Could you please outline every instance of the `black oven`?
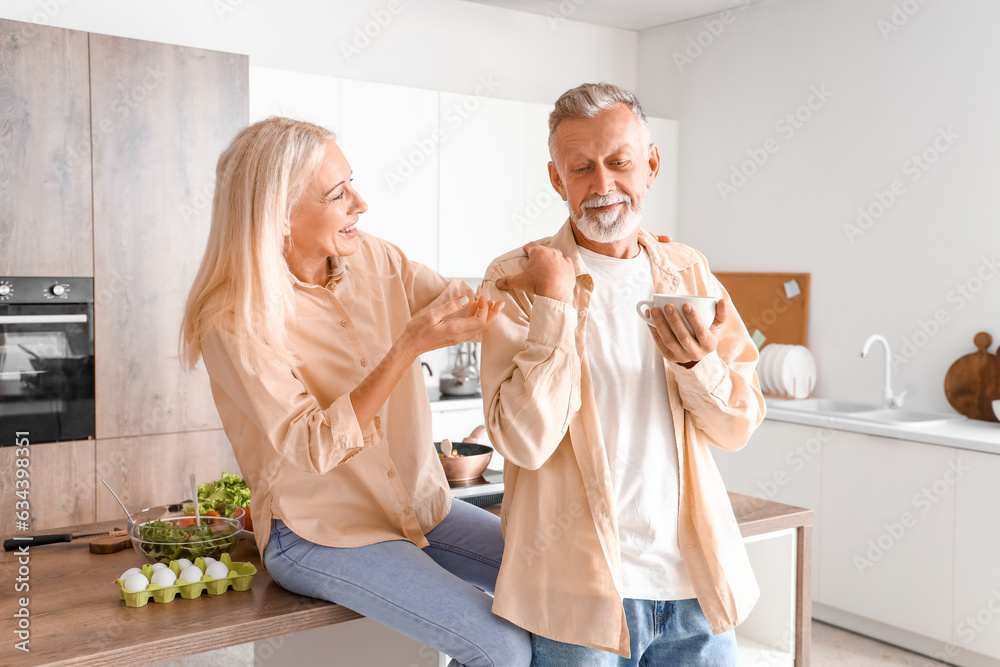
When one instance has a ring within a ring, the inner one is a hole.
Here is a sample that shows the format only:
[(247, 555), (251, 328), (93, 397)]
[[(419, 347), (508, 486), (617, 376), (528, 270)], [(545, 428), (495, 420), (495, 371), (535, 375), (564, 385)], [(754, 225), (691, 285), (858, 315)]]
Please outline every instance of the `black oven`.
[(14, 445), (16, 432), (27, 432), (30, 443), (38, 443), (87, 439), (95, 437), (94, 336), (93, 278), (77, 278), (0, 277), (0, 446)]

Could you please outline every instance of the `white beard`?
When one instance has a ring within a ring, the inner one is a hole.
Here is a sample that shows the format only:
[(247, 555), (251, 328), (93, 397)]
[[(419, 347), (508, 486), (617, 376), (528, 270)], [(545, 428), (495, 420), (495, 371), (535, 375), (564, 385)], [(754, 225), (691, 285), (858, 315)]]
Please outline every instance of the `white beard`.
[[(612, 243), (620, 240), (631, 234), (640, 223), (644, 208), (644, 201), (637, 210), (633, 207), (631, 198), (625, 194), (594, 197), (581, 203), (581, 215), (576, 215), (570, 207), (570, 217), (580, 232), (589, 240), (601, 243)], [(625, 202), (625, 209), (619, 212), (611, 211), (600, 213), (594, 213), (590, 208), (610, 205), (621, 202)]]

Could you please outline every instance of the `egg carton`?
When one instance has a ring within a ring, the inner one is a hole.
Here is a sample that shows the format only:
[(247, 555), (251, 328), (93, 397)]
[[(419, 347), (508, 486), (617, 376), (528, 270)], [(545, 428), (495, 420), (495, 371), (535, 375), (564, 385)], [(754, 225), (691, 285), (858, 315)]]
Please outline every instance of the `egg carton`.
[[(151, 582), (145, 591), (125, 591), (123, 579), (116, 579), (115, 583), (118, 588), (121, 600), (125, 601), (127, 607), (141, 607), (146, 605), (150, 599), (158, 603), (168, 603), (173, 601), (178, 594), (185, 599), (199, 598), (204, 591), (211, 595), (220, 595), (226, 593), (231, 586), (234, 591), (245, 591), (250, 589), (253, 577), (256, 572), (255, 566), (248, 562), (233, 562), (229, 554), (222, 554), (219, 559), (230, 570), (226, 578), (214, 579), (203, 575), (200, 582), (188, 582), (178, 578), (179, 583), (166, 587)], [(149, 579), (154, 572), (152, 564), (144, 564), (140, 570)], [(176, 575), (180, 574), (180, 563), (172, 559), (167, 565)], [(204, 558), (198, 557), (194, 562), (203, 572), (205, 568)]]

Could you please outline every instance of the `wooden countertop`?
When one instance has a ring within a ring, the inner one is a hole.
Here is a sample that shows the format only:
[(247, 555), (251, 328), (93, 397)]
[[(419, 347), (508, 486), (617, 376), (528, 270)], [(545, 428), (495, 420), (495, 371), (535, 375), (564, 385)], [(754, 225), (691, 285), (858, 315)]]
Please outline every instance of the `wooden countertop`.
[[(0, 646), (0, 664), (25, 666), (50, 665), (141, 665), (360, 618), (358, 614), (343, 607), (284, 591), (263, 569), (255, 544), (243, 539), (233, 554), (233, 560), (251, 562), (258, 568), (251, 590), (186, 600), (179, 597), (169, 603), (150, 602), (143, 608), (129, 608), (120, 600), (113, 582), (123, 571), (145, 562), (131, 549), (108, 555), (92, 555), (85, 540), (33, 548), (29, 553), (28, 592), (14, 591), (19, 565), (17, 551), (0, 554), (0, 606), (5, 612), (3, 642)], [(735, 494), (729, 494), (743, 536), (748, 536), (811, 524), (813, 511)], [(15, 648), (14, 621), (12, 616), (21, 597), (29, 597), (30, 627), (29, 654)], [(113, 521), (100, 524), (44, 532), (89, 532), (113, 528)]]

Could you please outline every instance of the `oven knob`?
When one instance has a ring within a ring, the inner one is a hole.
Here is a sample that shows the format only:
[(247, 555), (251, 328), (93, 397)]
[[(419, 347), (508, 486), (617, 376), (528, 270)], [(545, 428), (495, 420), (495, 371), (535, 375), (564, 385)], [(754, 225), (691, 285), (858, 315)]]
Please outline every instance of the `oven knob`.
[(6, 297), (10, 295), (12, 291), (11, 285), (6, 284), (0, 284), (0, 297)]
[(66, 291), (66, 285), (56, 284), (50, 288), (50, 291), (53, 296), (59, 297), (64, 295)]

